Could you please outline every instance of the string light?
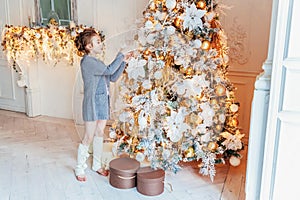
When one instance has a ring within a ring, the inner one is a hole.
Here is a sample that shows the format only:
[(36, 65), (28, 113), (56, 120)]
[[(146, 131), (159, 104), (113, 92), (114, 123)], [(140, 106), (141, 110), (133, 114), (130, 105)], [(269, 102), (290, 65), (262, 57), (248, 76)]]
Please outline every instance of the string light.
[[(2, 35), (3, 35), (2, 42), (3, 49), (6, 53), (8, 60), (14, 60), (12, 61), (21, 60), (35, 59), (40, 56), (46, 62), (50, 61), (54, 61), (58, 62), (62, 60), (66, 60), (69, 64), (73, 65), (75, 57), (80, 54), (74, 44), (74, 40), (78, 34), (88, 27), (82, 25), (78, 26), (73, 26), (72, 28), (60, 26), (42, 27), (38, 27), (32, 28), (24, 26), (18, 26), (6, 25)], [(105, 37), (102, 32), (97, 31), (100, 35), (103, 41)]]

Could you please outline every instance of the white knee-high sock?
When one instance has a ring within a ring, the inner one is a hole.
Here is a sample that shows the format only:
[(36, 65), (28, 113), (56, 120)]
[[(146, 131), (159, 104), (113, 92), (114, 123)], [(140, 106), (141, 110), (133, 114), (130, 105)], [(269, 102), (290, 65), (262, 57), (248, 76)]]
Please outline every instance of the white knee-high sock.
[(77, 160), (77, 164), (75, 168), (75, 175), (77, 176), (86, 174), (84, 170), (88, 167), (87, 166), (86, 162), (89, 156), (88, 150), (89, 146), (84, 145), (80, 143), (78, 149)]
[(103, 144), (103, 137), (101, 137), (95, 136), (93, 140), (93, 158), (92, 169), (95, 171), (99, 170), (102, 166), (102, 160)]

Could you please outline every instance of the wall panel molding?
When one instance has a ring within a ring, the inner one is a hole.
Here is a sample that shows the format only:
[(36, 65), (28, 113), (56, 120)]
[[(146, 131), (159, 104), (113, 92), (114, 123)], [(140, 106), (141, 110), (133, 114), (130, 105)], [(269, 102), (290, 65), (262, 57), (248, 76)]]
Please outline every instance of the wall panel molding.
[(228, 32), (228, 36), (229, 52), (230, 59), (233, 63), (237, 63), (241, 65), (245, 65), (249, 60), (251, 53), (249, 50), (248, 46), (249, 40), (249, 36), (243, 24), (238, 22), (238, 16), (235, 16), (232, 21), (231, 26)]
[(229, 70), (228, 72), (230, 76), (243, 77), (247, 77), (256, 78), (259, 73), (260, 75), (261, 71), (253, 71), (245, 69), (246, 70), (240, 71), (242, 70)]

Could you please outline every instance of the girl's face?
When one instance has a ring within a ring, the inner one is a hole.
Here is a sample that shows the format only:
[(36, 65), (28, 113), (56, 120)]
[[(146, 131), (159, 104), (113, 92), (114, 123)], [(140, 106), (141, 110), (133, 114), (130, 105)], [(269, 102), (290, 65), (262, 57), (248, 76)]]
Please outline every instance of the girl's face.
[(103, 51), (103, 47), (100, 36), (96, 35), (94, 35), (93, 37), (92, 35), (91, 42), (92, 45), (91, 46), (90, 53), (93, 54), (99, 54)]

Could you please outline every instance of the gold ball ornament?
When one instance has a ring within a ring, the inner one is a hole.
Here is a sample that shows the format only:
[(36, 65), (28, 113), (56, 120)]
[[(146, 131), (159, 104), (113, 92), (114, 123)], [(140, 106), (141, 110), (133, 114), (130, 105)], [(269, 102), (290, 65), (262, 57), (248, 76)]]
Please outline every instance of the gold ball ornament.
[(149, 56), (150, 55), (150, 51), (149, 50), (145, 50), (143, 53), (144, 56)]
[(234, 127), (236, 127), (240, 124), (239, 123), (238, 119), (232, 119), (232, 121), (231, 122)]
[(179, 71), (183, 74), (185, 74), (187, 70), (188, 69), (182, 66), (181, 65)]
[(219, 104), (218, 103), (217, 99), (212, 99), (211, 102), (211, 104), (215, 105)]
[(185, 152), (185, 157), (189, 158), (194, 157), (195, 153), (194, 152), (194, 148), (193, 147), (189, 147)]
[(230, 110), (233, 112), (237, 112), (239, 108), (237, 104), (233, 104), (230, 106)]
[(236, 167), (240, 165), (241, 160), (235, 156), (231, 156), (229, 160), (230, 165)]
[(208, 145), (208, 149), (211, 151), (215, 151), (218, 147), (218, 144), (215, 142), (210, 142)]
[(178, 28), (180, 28), (181, 24), (181, 20), (178, 16), (174, 21), (174, 25)]
[(171, 116), (171, 110), (168, 106), (167, 108), (166, 106), (165, 111), (167, 115), (167, 116)]
[(226, 93), (226, 87), (224, 85), (218, 84), (217, 86), (216, 84), (215, 91), (217, 96), (224, 96)]
[(196, 125), (201, 124), (203, 121), (201, 117), (194, 113), (191, 114), (187, 116), (186, 117), (186, 122), (189, 123)]
[(186, 75), (189, 76), (193, 75), (194, 73), (194, 69), (192, 67), (188, 67), (186, 70)]
[(216, 130), (221, 131), (222, 130), (222, 126), (219, 124), (217, 125), (216, 126)]
[(210, 48), (211, 44), (209, 41), (205, 40), (202, 42), (201, 48), (204, 50), (208, 50)]
[(199, 9), (204, 9), (206, 6), (206, 2), (202, 0), (201, 0), (197, 3), (196, 7)]

